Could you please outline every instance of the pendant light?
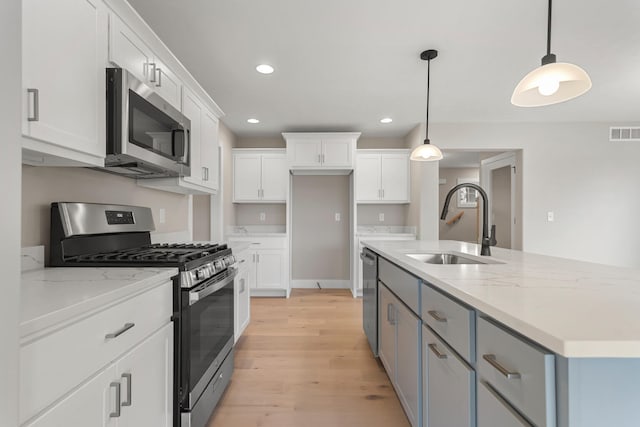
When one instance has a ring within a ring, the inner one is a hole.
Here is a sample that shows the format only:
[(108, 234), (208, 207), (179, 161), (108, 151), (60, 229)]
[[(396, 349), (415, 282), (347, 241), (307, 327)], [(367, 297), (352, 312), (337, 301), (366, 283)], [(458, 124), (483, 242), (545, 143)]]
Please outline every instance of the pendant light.
[(426, 120), (426, 133), (424, 143), (415, 148), (411, 153), (410, 159), (414, 161), (437, 161), (442, 159), (443, 155), (440, 149), (434, 145), (431, 144), (428, 136), (429, 128), (429, 99), (430, 77), (430, 61), (438, 56), (437, 50), (430, 49), (421, 53), (420, 58), (428, 62), (427, 83), (427, 97)]
[(579, 66), (568, 63), (557, 63), (555, 54), (551, 54), (551, 34), (552, 0), (548, 0), (547, 54), (541, 60), (542, 65), (525, 76), (516, 87), (511, 98), (511, 104), (522, 107), (533, 107), (550, 105), (566, 101), (577, 97), (585, 93), (591, 88), (592, 84), (588, 74)]

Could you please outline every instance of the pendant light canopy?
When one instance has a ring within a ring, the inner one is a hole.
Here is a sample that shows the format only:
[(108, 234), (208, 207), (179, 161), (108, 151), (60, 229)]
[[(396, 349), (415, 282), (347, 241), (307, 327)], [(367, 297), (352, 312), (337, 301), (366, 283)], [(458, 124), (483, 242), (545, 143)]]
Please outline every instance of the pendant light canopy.
[(426, 133), (424, 143), (416, 148), (411, 152), (410, 159), (414, 161), (437, 161), (442, 159), (443, 155), (440, 149), (434, 145), (431, 144), (428, 136), (429, 128), (429, 99), (430, 77), (430, 61), (438, 56), (437, 50), (430, 49), (422, 52), (420, 56), (422, 60), (426, 60), (428, 62), (427, 83), (427, 97), (426, 120)]
[(543, 57), (541, 66), (527, 74), (516, 87), (511, 98), (511, 104), (522, 107), (533, 107), (550, 105), (566, 101), (577, 97), (585, 93), (591, 88), (592, 84), (588, 75), (583, 69), (576, 65), (568, 63), (557, 63), (555, 55), (551, 53), (551, 31), (552, 9), (552, 0), (548, 0), (547, 54)]

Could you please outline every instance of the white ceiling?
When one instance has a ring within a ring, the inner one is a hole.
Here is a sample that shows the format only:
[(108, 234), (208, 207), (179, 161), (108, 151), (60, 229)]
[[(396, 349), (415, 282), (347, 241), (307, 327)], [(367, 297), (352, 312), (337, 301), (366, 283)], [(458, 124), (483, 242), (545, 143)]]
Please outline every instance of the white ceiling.
[[(226, 112), (225, 122), (239, 137), (275, 135), (285, 131), (362, 131), (367, 137), (402, 136), (424, 119), (427, 63), (418, 59), (422, 49), (437, 48), (440, 56), (432, 62), (431, 122), (491, 121), (496, 122), (590, 121), (623, 122), (640, 120), (640, 0), (555, 0), (552, 47), (560, 62), (574, 62), (590, 73), (594, 88), (585, 95), (568, 103), (533, 109), (516, 108), (509, 103), (512, 89), (527, 72), (538, 66), (546, 45), (546, 0), (322, 0), (128, 0)], [(257, 73), (254, 66), (264, 62), (274, 65), (276, 72), (268, 77)], [(378, 120), (386, 115), (395, 119), (391, 125), (381, 125)], [(250, 116), (262, 120), (257, 126), (245, 122)]]

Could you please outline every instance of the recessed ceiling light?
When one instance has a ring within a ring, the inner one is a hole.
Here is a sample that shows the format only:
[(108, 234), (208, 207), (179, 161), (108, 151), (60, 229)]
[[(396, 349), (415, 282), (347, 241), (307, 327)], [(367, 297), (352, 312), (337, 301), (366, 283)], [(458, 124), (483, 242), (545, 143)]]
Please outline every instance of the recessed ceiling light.
[(257, 124), (261, 122), (257, 119), (253, 118), (249, 118), (247, 121), (247, 122), (253, 124)]
[(387, 124), (392, 122), (394, 120), (391, 118), (388, 117), (380, 119), (380, 123)]
[(271, 66), (267, 64), (261, 64), (257, 66), (256, 69), (259, 73), (266, 74), (270, 74), (274, 72), (274, 68)]

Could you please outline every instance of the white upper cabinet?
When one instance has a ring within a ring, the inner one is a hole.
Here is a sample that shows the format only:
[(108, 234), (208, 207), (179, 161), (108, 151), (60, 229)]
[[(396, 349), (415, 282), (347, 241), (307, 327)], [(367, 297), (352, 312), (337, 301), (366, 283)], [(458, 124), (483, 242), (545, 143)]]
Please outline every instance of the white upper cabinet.
[(23, 0), (22, 4), (23, 68), (23, 118), (22, 122), (23, 140), (23, 162), (30, 164), (77, 166), (103, 166), (106, 146), (105, 139), (105, 93), (106, 83), (108, 11), (100, 0), (69, 0), (58, 2), (43, 0)]
[(287, 153), (289, 168), (293, 171), (303, 173), (307, 172), (330, 173), (347, 173), (354, 168), (355, 147), (360, 133), (283, 133), (287, 146)]
[(181, 93), (182, 83), (170, 68), (153, 52), (151, 48), (116, 15), (112, 14), (109, 20), (109, 61), (114, 65), (127, 70), (140, 80), (146, 84), (174, 107), (180, 110), (181, 104)]
[(109, 18), (109, 61), (114, 65), (127, 70), (141, 81), (147, 83), (149, 82), (151, 73), (150, 66), (153, 62), (153, 53), (140, 37), (115, 15), (111, 14)]
[(219, 169), (218, 118), (195, 93), (185, 86), (182, 86), (182, 113), (190, 120), (190, 176), (180, 177), (138, 180), (138, 185), (182, 194), (216, 194), (219, 188)]
[(356, 199), (358, 203), (410, 203), (410, 169), (409, 150), (358, 150), (356, 170)]
[(288, 181), (288, 171), (286, 163), (286, 156), (284, 150), (276, 149), (270, 150), (237, 149), (233, 151), (233, 202), (238, 203), (246, 202), (255, 203), (267, 202), (272, 203), (285, 203)]

